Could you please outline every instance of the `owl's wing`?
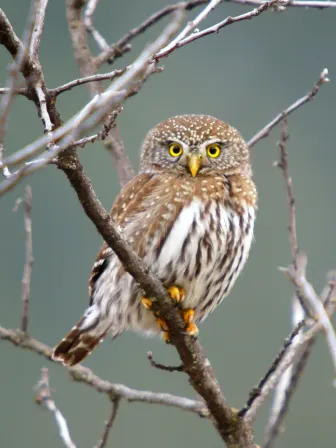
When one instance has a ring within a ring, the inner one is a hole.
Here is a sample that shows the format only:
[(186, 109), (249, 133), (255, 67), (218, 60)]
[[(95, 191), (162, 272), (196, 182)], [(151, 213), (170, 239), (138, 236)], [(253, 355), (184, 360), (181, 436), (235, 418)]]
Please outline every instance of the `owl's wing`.
[[(121, 191), (117, 197), (110, 213), (113, 220), (119, 230), (121, 231), (140, 213), (145, 213), (147, 205), (145, 199), (158, 187), (159, 179), (154, 175), (146, 173), (140, 173), (131, 180)], [(104, 242), (98, 253), (89, 278), (89, 295), (91, 298), (95, 284), (107, 266), (109, 258), (113, 255), (112, 249)]]

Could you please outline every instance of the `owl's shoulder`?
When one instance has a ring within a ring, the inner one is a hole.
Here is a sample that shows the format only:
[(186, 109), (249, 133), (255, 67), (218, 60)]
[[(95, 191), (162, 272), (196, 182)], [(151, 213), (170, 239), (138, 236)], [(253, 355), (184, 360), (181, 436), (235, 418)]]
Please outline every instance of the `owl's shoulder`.
[(232, 174), (228, 179), (230, 186), (230, 196), (238, 211), (243, 209), (247, 207), (251, 207), (257, 209), (258, 205), (258, 201), (257, 190), (255, 184), (251, 178), (247, 176), (240, 174)]

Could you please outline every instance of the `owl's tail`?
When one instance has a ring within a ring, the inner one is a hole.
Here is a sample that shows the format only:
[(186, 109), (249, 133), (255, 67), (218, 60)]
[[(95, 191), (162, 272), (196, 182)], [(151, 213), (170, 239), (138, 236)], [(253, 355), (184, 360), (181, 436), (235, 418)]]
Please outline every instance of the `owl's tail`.
[(97, 307), (93, 304), (86, 312), (83, 316), (64, 338), (59, 343), (54, 349), (52, 355), (52, 359), (62, 362), (66, 366), (71, 367), (81, 362), (85, 358), (103, 341), (110, 329), (111, 324), (109, 320), (102, 317)]

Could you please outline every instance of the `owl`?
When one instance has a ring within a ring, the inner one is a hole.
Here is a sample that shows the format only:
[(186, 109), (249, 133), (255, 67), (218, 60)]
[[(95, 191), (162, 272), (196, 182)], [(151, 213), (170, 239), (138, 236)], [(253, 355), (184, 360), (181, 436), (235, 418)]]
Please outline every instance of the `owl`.
[[(219, 304), (227, 296), (246, 262), (251, 247), (257, 202), (257, 193), (252, 177), (249, 149), (237, 130), (220, 120), (210, 116), (200, 115), (180, 115), (162, 122), (148, 132), (142, 147), (140, 171), (121, 191), (111, 210), (111, 218), (125, 239), (167, 289), (184, 320), (186, 333), (195, 338), (198, 332), (197, 323), (202, 322)], [(114, 338), (127, 329), (152, 334), (163, 333), (164, 340), (169, 343), (169, 329), (164, 319), (151, 311), (152, 302), (150, 297), (145, 297), (141, 287), (125, 269), (113, 250), (104, 243), (99, 252), (93, 267), (89, 282), (90, 305), (78, 322), (54, 349), (52, 357), (70, 367), (80, 362), (109, 334)]]

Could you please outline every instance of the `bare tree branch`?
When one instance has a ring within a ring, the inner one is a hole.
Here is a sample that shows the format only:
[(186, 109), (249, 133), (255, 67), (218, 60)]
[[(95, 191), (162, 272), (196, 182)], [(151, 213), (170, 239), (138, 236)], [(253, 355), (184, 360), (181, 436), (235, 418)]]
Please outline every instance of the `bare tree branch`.
[[(288, 7), (293, 7), (314, 8), (318, 9), (335, 8), (336, 6), (336, 1), (319, 1), (311, 0), (313, 1), (307, 0), (309, 1), (301, 0), (281, 0), (278, 5), (274, 7), (276, 11), (282, 11)], [(225, 0), (231, 3), (235, 3), (239, 4), (248, 5), (259, 6), (263, 4), (263, 0)]]
[(95, 65), (99, 68), (104, 62), (109, 61), (111, 64), (115, 58), (122, 56), (125, 52), (130, 50), (129, 42), (155, 24), (163, 18), (182, 8), (186, 11), (190, 10), (194, 8), (203, 4), (207, 4), (208, 0), (193, 0), (195, 1), (190, 1), (178, 3), (171, 5), (165, 7), (152, 15), (137, 27), (131, 30), (127, 33), (107, 50), (103, 52), (99, 55), (95, 57)]
[(95, 448), (103, 448), (105, 447), (108, 440), (109, 434), (112, 428), (118, 412), (120, 404), (120, 397), (116, 397), (115, 399), (111, 400), (112, 407), (111, 408), (111, 412), (109, 417), (105, 424), (105, 426), (104, 431), (100, 440), (98, 443)]
[[(74, 80), (56, 88), (47, 90), (50, 95), (55, 97), (62, 93), (70, 90), (74, 87), (88, 83), (100, 81), (105, 80), (109, 80), (111, 81), (117, 77), (122, 75), (130, 67), (126, 67), (123, 69), (115, 70), (109, 73), (99, 74), (94, 75), (81, 78)], [(0, 92), (1, 94), (1, 89)]]
[[(281, 356), (280, 362), (276, 363), (275, 369), (271, 368), (267, 374), (267, 379), (263, 381), (263, 385), (249, 401), (249, 406), (243, 408), (242, 410), (244, 417), (247, 422), (251, 422), (255, 417), (257, 411), (268, 395), (278, 383), (281, 377), (288, 367), (296, 360), (300, 358), (312, 340), (323, 328), (322, 322), (313, 322), (309, 327), (308, 331), (304, 335), (301, 341), (294, 345), (295, 346), (289, 345), (286, 349), (283, 356)], [(328, 313), (331, 317), (335, 311), (336, 307), (336, 297), (334, 297), (327, 308)]]
[(315, 342), (315, 338), (312, 338), (303, 351), (300, 357), (293, 367), (293, 368), (290, 367), (286, 370), (291, 369), (290, 381), (283, 389), (283, 395), (279, 401), (279, 407), (274, 410), (266, 427), (265, 435), (262, 448), (271, 448), (276, 438), (280, 433), (281, 425), (288, 411), (290, 401), (297, 387), (302, 374), (305, 368)]
[(316, 320), (320, 322), (325, 332), (327, 344), (329, 348), (329, 352), (336, 372), (336, 338), (335, 331), (321, 300), (320, 300), (311, 284), (307, 280), (305, 274), (307, 259), (306, 255), (299, 253), (297, 260), (297, 268), (290, 266), (286, 271), (289, 277), (297, 289), (300, 296), (312, 311)]
[[(174, 45), (169, 45), (161, 50), (156, 56), (156, 60), (166, 57), (173, 51), (178, 48), (182, 47), (208, 35), (218, 33), (220, 29), (232, 24), (238, 22), (251, 19), (258, 16), (283, 0), (270, 0), (262, 3), (259, 7), (248, 12), (234, 17), (230, 16), (218, 23), (202, 31), (197, 31), (184, 37), (179, 40), (175, 39), (174, 41)], [(200, 22), (199, 17), (201, 16), (202, 21), (206, 16), (202, 11), (196, 19), (191, 23), (197, 23), (197, 26)], [(213, 3), (215, 6), (219, 3), (214, 0), (209, 4)], [(207, 13), (211, 11), (208, 9)]]
[(0, 44), (4, 45), (10, 53), (15, 61), (10, 67), (10, 74), (8, 83), (9, 87), (5, 96), (2, 98), (0, 106), (0, 142), (3, 146), (4, 142), (5, 129), (7, 118), (14, 95), (17, 84), (18, 76), (20, 71), (29, 71), (28, 65), (33, 63), (28, 51), (34, 30), (34, 26), (38, 12), (39, 0), (33, 0), (24, 33), (22, 43), (15, 33), (11, 25), (3, 11), (0, 8)]
[(280, 351), (272, 362), (271, 366), (266, 373), (259, 382), (257, 386), (253, 388), (253, 389), (249, 395), (249, 398), (245, 406), (239, 411), (239, 415), (245, 417), (251, 408), (258, 397), (263, 393), (263, 389), (273, 374), (277, 369), (283, 360), (289, 348), (293, 345), (295, 340), (305, 324), (304, 320), (300, 322), (297, 325), (290, 334), (285, 340), (283, 345)]
[(271, 130), (278, 124), (286, 117), (308, 102), (315, 98), (315, 97), (319, 91), (320, 86), (328, 82), (329, 82), (328, 75), (328, 69), (324, 69), (321, 73), (318, 81), (314, 84), (312, 89), (305, 95), (297, 100), (290, 106), (285, 110), (279, 114), (257, 133), (247, 142), (248, 146), (251, 148), (262, 139), (268, 136)]
[[(96, 375), (89, 369), (79, 365), (67, 370), (74, 381), (86, 384), (101, 393), (107, 394), (111, 400), (120, 397), (130, 402), (139, 402), (151, 404), (158, 404), (177, 408), (198, 414), (204, 418), (210, 415), (204, 403), (183, 397), (176, 396), (165, 393), (157, 393), (149, 391), (143, 391), (130, 388), (121, 384), (114, 384), (102, 379)], [(33, 352), (42, 356), (49, 361), (53, 361), (51, 358), (52, 348), (33, 338), (25, 335), (19, 330), (9, 329), (0, 326), (0, 339), (9, 341), (16, 346)]]
[(98, 4), (99, 0), (89, 0), (85, 9), (84, 14), (84, 21), (83, 21), (87, 32), (88, 32), (93, 35), (92, 36), (96, 42), (98, 47), (101, 51), (106, 51), (109, 47), (108, 43), (106, 41), (101, 34), (93, 25), (93, 16), (96, 8)]
[(36, 3), (36, 13), (31, 39), (29, 50), (29, 54), (30, 58), (34, 61), (39, 59), (39, 50), (41, 38), (44, 26), (45, 16), (46, 9), (48, 4), (48, 0), (38, 0)]
[[(30, 285), (32, 268), (34, 260), (33, 258), (32, 237), (32, 220), (31, 216), (32, 204), (32, 192), (31, 188), (28, 184), (25, 189), (24, 210), (25, 241), (26, 249), (26, 259), (25, 263), (23, 276), (22, 281), (22, 306), (21, 327), (21, 331), (25, 334), (27, 334), (28, 328), (29, 304), (30, 292)], [(16, 206), (13, 210), (14, 211), (18, 210)]]
[(53, 414), (54, 418), (59, 430), (59, 435), (63, 443), (66, 448), (76, 448), (76, 447), (72, 440), (69, 430), (67, 422), (57, 407), (54, 401), (51, 397), (51, 393), (49, 383), (48, 368), (41, 368), (41, 378), (35, 387), (37, 394), (35, 399), (37, 404), (42, 405)]
[[(285, 416), (292, 396), (298, 383), (299, 378), (307, 362), (314, 340), (312, 340), (312, 343), (308, 344), (301, 357), (296, 363), (288, 367), (281, 377), (274, 391), (274, 396), (271, 408), (269, 419), (266, 426), (265, 433), (264, 443), (270, 443), (275, 438), (279, 431), (281, 423)], [(292, 303), (292, 327), (296, 328), (306, 315), (295, 294)], [(299, 343), (303, 337), (302, 329), (293, 341), (293, 345)], [(300, 366), (300, 370), (298, 370), (299, 364)]]
[[(155, 64), (151, 63), (154, 54), (169, 41), (179, 27), (183, 16), (182, 11), (177, 11), (174, 19), (163, 31), (156, 41), (146, 48), (135, 61), (129, 70), (113, 82), (111, 86), (101, 95), (97, 95), (76, 115), (65, 124), (57, 129), (49, 135), (40, 138), (33, 143), (18, 151), (0, 163), (0, 168), (24, 162), (26, 158), (31, 157), (40, 150), (53, 143), (60, 141), (53, 148), (46, 153), (40, 158), (40, 162), (33, 165), (25, 166), (14, 175), (4, 181), (0, 185), (0, 195), (11, 188), (24, 176), (42, 167), (64, 150), (66, 146), (79, 137), (81, 133), (86, 133), (92, 128), (101, 122), (112, 108), (115, 107), (127, 97), (133, 95), (133, 88), (129, 86), (140, 75), (142, 84), (152, 72), (156, 71)], [(139, 87), (139, 83), (134, 86), (135, 92)]]
[(178, 366), (169, 366), (159, 363), (158, 363), (153, 359), (153, 355), (151, 351), (147, 352), (147, 358), (150, 362), (151, 366), (160, 370), (161, 370), (169, 372), (184, 372), (184, 366), (183, 364)]
[[(78, 66), (83, 76), (89, 76), (93, 75), (97, 72), (98, 67), (94, 59), (91, 54), (88, 44), (86, 31), (84, 23), (82, 19), (82, 9), (85, 3), (85, 1), (67, 0), (67, 7), (66, 14), (75, 57)], [(134, 171), (125, 152), (123, 141), (116, 126), (110, 134), (104, 141), (104, 145), (112, 157), (118, 175), (121, 186), (125, 185), (134, 175)], [(88, 85), (91, 95), (101, 94), (103, 90), (101, 84), (97, 81)], [(93, 3), (93, 11), (95, 7)]]

